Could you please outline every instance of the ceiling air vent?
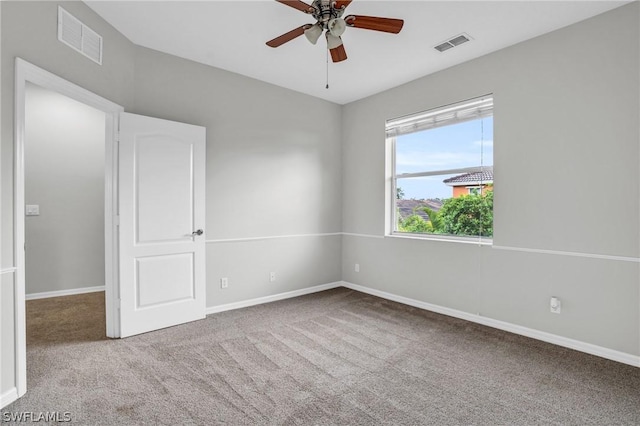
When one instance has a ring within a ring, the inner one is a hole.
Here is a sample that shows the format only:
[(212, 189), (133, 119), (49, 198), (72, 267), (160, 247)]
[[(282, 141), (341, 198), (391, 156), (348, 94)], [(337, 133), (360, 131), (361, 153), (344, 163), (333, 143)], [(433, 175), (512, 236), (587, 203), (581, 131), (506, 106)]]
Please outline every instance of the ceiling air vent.
[(471, 40), (470, 36), (464, 33), (452, 38), (434, 47), (434, 48), (440, 52), (443, 52), (450, 49), (460, 45)]
[(61, 7), (58, 7), (58, 40), (66, 44), (75, 50), (81, 53), (98, 64), (102, 64), (102, 45), (103, 47), (102, 37), (88, 27)]

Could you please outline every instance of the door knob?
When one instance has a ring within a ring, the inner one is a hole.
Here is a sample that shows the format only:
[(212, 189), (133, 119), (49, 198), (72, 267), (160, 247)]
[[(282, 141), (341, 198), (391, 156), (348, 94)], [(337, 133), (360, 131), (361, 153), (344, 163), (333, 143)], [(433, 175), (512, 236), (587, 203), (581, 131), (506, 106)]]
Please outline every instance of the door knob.
[(203, 230), (202, 229), (198, 229), (198, 230), (192, 232), (192, 235), (197, 235), (199, 236), (203, 234)]

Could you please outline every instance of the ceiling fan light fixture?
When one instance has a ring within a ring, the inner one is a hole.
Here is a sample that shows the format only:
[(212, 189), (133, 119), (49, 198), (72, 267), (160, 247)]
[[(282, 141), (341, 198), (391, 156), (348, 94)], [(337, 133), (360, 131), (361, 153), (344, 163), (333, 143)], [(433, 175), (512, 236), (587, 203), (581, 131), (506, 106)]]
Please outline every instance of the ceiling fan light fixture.
[(304, 34), (311, 44), (315, 45), (324, 31), (328, 50), (334, 63), (346, 60), (347, 56), (341, 35), (350, 27), (397, 34), (402, 28), (404, 23), (402, 19), (360, 15), (350, 15), (343, 18), (345, 10), (353, 0), (312, 0), (311, 4), (306, 3), (311, 0), (275, 0), (310, 15), (316, 20), (315, 24), (302, 25), (267, 42), (266, 45), (273, 48), (278, 47)]
[(340, 18), (337, 18), (330, 20), (328, 24), (328, 28), (330, 32), (333, 36), (340, 37), (344, 32), (346, 28), (346, 23), (344, 19)]
[(340, 37), (335, 36), (328, 31), (326, 32), (327, 46), (329, 50), (339, 47), (343, 44), (341, 39), (340, 38)]
[(305, 30), (304, 33), (306, 37), (309, 41), (310, 42), (315, 45), (317, 41), (322, 33), (323, 29), (318, 25), (316, 24)]

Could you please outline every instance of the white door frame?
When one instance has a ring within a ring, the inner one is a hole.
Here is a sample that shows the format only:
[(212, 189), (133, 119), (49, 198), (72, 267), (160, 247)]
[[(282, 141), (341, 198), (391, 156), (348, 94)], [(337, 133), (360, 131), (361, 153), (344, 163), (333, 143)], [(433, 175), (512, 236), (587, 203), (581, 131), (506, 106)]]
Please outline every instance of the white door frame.
[(30, 82), (63, 95), (104, 112), (106, 120), (105, 137), (105, 288), (107, 337), (119, 337), (120, 331), (118, 312), (118, 287), (117, 202), (117, 149), (118, 119), (120, 112), (124, 111), (123, 107), (32, 64), (20, 58), (16, 58), (15, 70), (14, 149), (15, 162), (14, 169), (14, 251), (16, 274), (16, 287), (14, 304), (16, 388), (19, 397), (26, 393), (26, 342), (25, 291), (25, 167), (24, 159), (25, 139), (25, 105), (26, 83)]

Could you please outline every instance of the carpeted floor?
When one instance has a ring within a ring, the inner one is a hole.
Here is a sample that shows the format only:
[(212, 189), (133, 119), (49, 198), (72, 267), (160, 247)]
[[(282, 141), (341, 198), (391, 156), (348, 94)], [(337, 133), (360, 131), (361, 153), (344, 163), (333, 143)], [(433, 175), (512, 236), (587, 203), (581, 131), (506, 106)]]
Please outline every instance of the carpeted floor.
[(457, 425), (640, 425), (640, 369), (341, 288), (283, 301), (212, 315), (205, 320), (121, 340), (109, 340), (104, 337), (104, 294), (99, 293), (27, 302), (28, 354), (28, 393), (2, 412), (68, 412), (74, 422), (90, 425), (166, 424), (170, 425), (213, 424)]

